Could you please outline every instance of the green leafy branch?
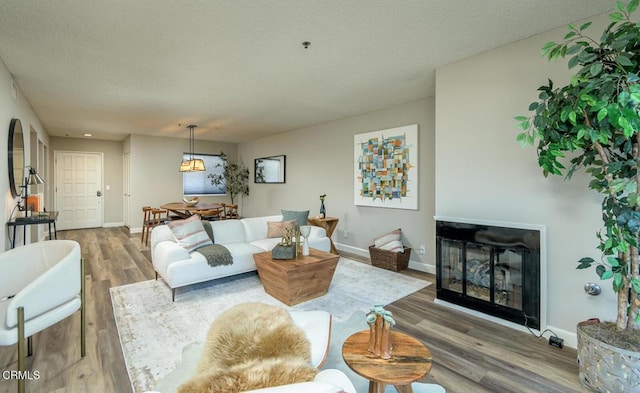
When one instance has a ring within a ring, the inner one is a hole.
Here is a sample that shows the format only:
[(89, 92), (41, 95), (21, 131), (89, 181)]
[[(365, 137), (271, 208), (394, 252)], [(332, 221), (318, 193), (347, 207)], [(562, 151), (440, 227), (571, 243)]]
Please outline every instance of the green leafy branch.
[(539, 165), (544, 176), (563, 175), (569, 180), (578, 169), (583, 168), (591, 177), (589, 188), (603, 194), (602, 209), (603, 229), (597, 233), (602, 260), (596, 263), (592, 258), (582, 258), (578, 263), (578, 270), (594, 266), (600, 279), (611, 279), (618, 296), (618, 328), (623, 329), (625, 317), (628, 328), (640, 317), (638, 311), (640, 287), (638, 244), (640, 229), (640, 80), (638, 73), (640, 62), (640, 24), (631, 21), (630, 16), (638, 7), (639, 0), (633, 0), (626, 4), (620, 1), (616, 2), (616, 11), (610, 14), (610, 23), (597, 41), (584, 33), (592, 25), (589, 21), (578, 27), (569, 24), (569, 31), (560, 43), (548, 42), (542, 48), (542, 55), (550, 60), (568, 57), (568, 69), (577, 69), (566, 86), (556, 87), (551, 80), (538, 88), (538, 100), (529, 105), (530, 116), (516, 116), (517, 127), (523, 130), (515, 138), (523, 146), (536, 146)]

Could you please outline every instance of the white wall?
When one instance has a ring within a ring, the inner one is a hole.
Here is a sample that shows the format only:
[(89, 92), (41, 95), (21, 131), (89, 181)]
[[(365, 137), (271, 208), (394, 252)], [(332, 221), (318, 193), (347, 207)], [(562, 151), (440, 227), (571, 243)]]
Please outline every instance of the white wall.
[[(251, 173), (250, 196), (244, 198), (244, 215), (279, 214), (281, 209), (296, 210), (310, 210), (310, 215), (318, 215), (320, 204), (319, 195), (327, 194), (325, 204), (328, 216), (340, 218), (334, 239), (339, 249), (368, 256), (368, 247), (376, 236), (397, 228), (402, 228), (406, 244), (413, 248), (411, 259), (415, 267), (426, 269), (434, 264), (435, 246), (434, 203), (434, 98), (429, 98), (378, 111), (279, 134), (239, 145), (238, 155), (246, 163), (250, 163)], [(419, 130), (419, 210), (408, 210), (354, 206), (354, 135), (356, 134), (418, 123)], [(282, 154), (286, 155), (286, 184), (253, 184), (253, 159)], [(425, 255), (418, 255), (419, 245), (426, 245), (427, 251)], [(348, 230), (348, 238), (344, 237), (344, 230)]]
[[(9, 125), (12, 118), (16, 118), (20, 119), (25, 137), (25, 162), (27, 166), (32, 162), (30, 153), (31, 149), (31, 145), (30, 130), (35, 130), (39, 139), (47, 146), (49, 142), (48, 136), (36, 114), (35, 114), (30, 105), (19, 89), (19, 84), (15, 100), (12, 95), (11, 83), (12, 77), (5, 64), (0, 59), (0, 160), (3, 164), (0, 164), (0, 187), (4, 208), (0, 210), (0, 235), (4, 240), (2, 243), (5, 250), (10, 248), (10, 243), (7, 234), (7, 228), (5, 224), (11, 217), (11, 215), (17, 203), (17, 199), (12, 198), (9, 188), (9, 184), (7, 167), (8, 165), (8, 135)], [(27, 231), (27, 237), (29, 237), (29, 231)], [(22, 242), (21, 237), (17, 241)], [(27, 242), (31, 241), (27, 238)]]
[[(123, 143), (118, 141), (109, 141), (103, 140), (60, 137), (50, 137), (52, 156), (54, 151), (95, 152), (103, 153), (103, 176), (104, 182), (102, 191), (103, 193), (104, 212), (103, 221), (105, 226), (123, 225), (123, 214), (122, 210), (123, 202), (123, 189), (122, 178), (123, 170), (122, 166), (123, 158)], [(51, 181), (55, 182), (55, 176), (51, 176)], [(107, 184), (111, 190), (106, 190)]]
[[(182, 174), (178, 170), (182, 157), (183, 152), (188, 151), (188, 139), (154, 137), (139, 135), (132, 135), (123, 142), (123, 152), (130, 152), (130, 159), (131, 187), (130, 210), (131, 228), (134, 232), (141, 230), (143, 217), (142, 206), (158, 207), (164, 203), (182, 201)], [(232, 162), (237, 158), (237, 144), (195, 140), (195, 153), (210, 154), (217, 154), (224, 151)], [(230, 203), (230, 199), (227, 195), (217, 197), (201, 197), (200, 200), (206, 202), (221, 202)]]
[[(558, 85), (567, 83), (570, 76), (565, 61), (550, 63), (541, 57), (541, 46), (548, 41), (561, 40), (566, 31), (565, 27), (540, 35), (442, 67), (436, 71), (436, 215), (519, 223), (546, 225), (548, 250), (548, 324), (573, 344), (576, 323), (591, 317), (614, 318), (611, 305), (615, 301), (610, 282), (603, 282), (603, 296), (593, 297), (584, 294), (583, 285), (590, 281), (600, 282), (594, 270), (576, 270), (577, 260), (584, 256), (599, 257), (595, 235), (600, 226), (600, 198), (598, 194), (587, 189), (588, 179), (584, 174), (576, 175), (570, 182), (558, 177), (544, 178), (537, 162), (535, 148), (522, 149), (515, 140), (518, 131), (515, 127), (514, 115), (528, 115), (528, 105), (537, 98), (536, 89), (550, 78)], [(606, 16), (600, 16), (590, 29), (598, 38), (607, 20)]]

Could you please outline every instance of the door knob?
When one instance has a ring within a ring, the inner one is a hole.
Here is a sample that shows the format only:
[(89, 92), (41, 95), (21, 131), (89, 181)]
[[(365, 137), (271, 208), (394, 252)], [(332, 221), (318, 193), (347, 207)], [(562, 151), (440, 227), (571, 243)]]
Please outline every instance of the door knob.
[(96, 193), (96, 196), (100, 197), (101, 195), (102, 197), (102, 193), (99, 189)]

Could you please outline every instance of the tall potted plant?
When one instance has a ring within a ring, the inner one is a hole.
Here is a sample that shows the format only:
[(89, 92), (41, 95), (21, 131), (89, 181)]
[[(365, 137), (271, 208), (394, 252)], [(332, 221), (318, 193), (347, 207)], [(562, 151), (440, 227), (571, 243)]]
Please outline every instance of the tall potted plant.
[(211, 180), (212, 184), (217, 186), (224, 185), (231, 198), (231, 204), (235, 204), (235, 197), (239, 195), (249, 195), (249, 185), (248, 187), (249, 172), (248, 168), (242, 163), (229, 162), (227, 155), (221, 151), (220, 156), (222, 163), (217, 165), (223, 168), (223, 174), (209, 174), (208, 176)]
[[(549, 42), (542, 47), (543, 53), (549, 60), (568, 57), (568, 68), (576, 70), (567, 86), (556, 87), (551, 80), (539, 88), (538, 100), (530, 104), (529, 110), (535, 112), (530, 116), (519, 116), (515, 118), (523, 132), (516, 138), (524, 146), (537, 144), (538, 162), (544, 175), (565, 175), (569, 179), (577, 169), (584, 168), (591, 177), (589, 188), (603, 194), (602, 208), (603, 226), (597, 235), (602, 256), (599, 261), (586, 257), (579, 260), (576, 268), (583, 269), (595, 266), (595, 271), (602, 280), (610, 279), (617, 298), (617, 319), (615, 323), (578, 326), (578, 359), (580, 363), (580, 379), (583, 384), (597, 391), (639, 391), (640, 386), (628, 386), (629, 381), (615, 380), (615, 386), (625, 386), (623, 390), (609, 386), (602, 368), (607, 359), (596, 369), (589, 363), (601, 361), (600, 356), (607, 357), (615, 356), (590, 347), (601, 341), (607, 346), (624, 351), (622, 358), (629, 358), (632, 364), (621, 366), (634, 376), (640, 367), (637, 340), (640, 317), (638, 312), (640, 287), (639, 255), (640, 203), (640, 26), (631, 20), (631, 15), (638, 6), (638, 0), (627, 3), (616, 1), (616, 11), (610, 14), (611, 22), (597, 40), (586, 33), (591, 21), (580, 26), (568, 25), (569, 30), (561, 43)], [(604, 332), (603, 336), (596, 335), (596, 331)], [(562, 163), (568, 161), (568, 168)]]

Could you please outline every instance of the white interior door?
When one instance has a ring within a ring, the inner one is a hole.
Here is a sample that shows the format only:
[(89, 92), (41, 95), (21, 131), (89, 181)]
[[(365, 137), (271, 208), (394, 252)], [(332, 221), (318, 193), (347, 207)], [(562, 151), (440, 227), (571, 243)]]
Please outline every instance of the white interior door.
[(59, 152), (55, 151), (56, 187), (55, 191), (56, 209), (59, 213), (57, 221), (57, 229), (60, 230), (101, 227), (103, 210), (102, 205), (102, 153)]

